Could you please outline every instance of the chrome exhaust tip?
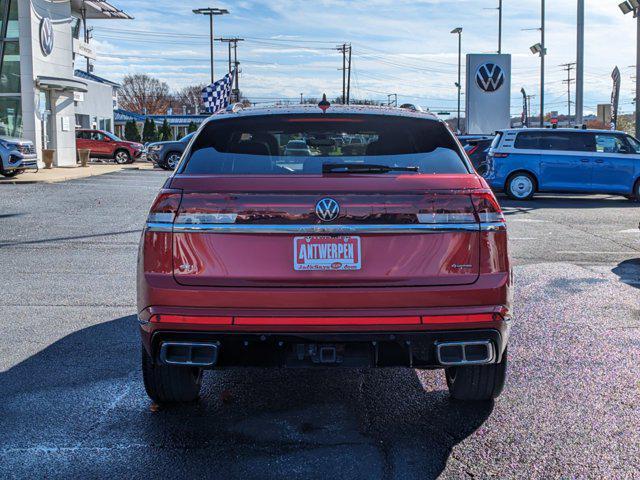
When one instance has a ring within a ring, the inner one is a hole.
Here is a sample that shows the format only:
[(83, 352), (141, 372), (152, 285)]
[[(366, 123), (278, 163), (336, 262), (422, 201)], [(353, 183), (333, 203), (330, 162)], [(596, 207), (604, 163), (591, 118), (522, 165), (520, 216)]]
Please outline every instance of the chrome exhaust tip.
[(210, 367), (216, 364), (218, 356), (219, 343), (169, 342), (162, 342), (159, 356), (161, 363), (169, 365), (174, 365), (196, 367)]
[(492, 342), (487, 339), (482, 341), (456, 342), (450, 342), (436, 343), (436, 354), (438, 362), (442, 365), (449, 366), (478, 365), (494, 363), (496, 358), (496, 354), (494, 346)]

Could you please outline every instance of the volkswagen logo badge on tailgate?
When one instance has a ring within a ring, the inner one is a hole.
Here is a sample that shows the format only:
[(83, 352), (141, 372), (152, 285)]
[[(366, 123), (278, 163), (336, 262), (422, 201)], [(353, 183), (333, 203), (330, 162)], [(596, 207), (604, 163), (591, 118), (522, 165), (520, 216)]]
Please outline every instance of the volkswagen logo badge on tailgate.
[(331, 198), (326, 197), (318, 201), (315, 207), (315, 212), (319, 219), (326, 222), (332, 221), (336, 219), (339, 215), (340, 209), (338, 202)]

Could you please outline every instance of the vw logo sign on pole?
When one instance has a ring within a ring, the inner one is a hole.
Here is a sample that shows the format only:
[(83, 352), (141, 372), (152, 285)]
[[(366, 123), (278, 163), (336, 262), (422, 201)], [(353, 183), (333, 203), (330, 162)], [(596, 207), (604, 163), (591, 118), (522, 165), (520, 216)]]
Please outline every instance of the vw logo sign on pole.
[(54, 45), (54, 34), (53, 27), (50, 17), (42, 17), (40, 24), (40, 44), (42, 52), (44, 56), (48, 56), (52, 53)]
[(490, 93), (494, 92), (501, 88), (505, 81), (505, 75), (503, 70), (498, 64), (486, 62), (479, 66), (476, 72), (476, 82), (479, 88), (485, 92)]
[(326, 222), (332, 221), (336, 219), (339, 215), (340, 209), (338, 202), (331, 198), (326, 197), (322, 199), (317, 202), (315, 208), (315, 212), (319, 219)]

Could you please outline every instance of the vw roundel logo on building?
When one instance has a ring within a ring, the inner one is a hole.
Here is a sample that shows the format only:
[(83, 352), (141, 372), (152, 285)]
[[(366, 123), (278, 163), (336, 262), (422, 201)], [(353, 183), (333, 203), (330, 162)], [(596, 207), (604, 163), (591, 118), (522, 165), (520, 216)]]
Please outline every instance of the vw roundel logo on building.
[(50, 17), (42, 17), (40, 24), (40, 45), (44, 56), (48, 56), (52, 53), (54, 45), (54, 34), (53, 27)]
[(498, 64), (488, 62), (479, 66), (476, 72), (476, 82), (479, 88), (485, 92), (490, 93), (497, 91), (501, 88), (505, 81), (505, 74), (503, 69)]
[(326, 222), (332, 221), (336, 219), (339, 215), (340, 209), (338, 202), (331, 198), (326, 197), (322, 199), (317, 202), (315, 208), (315, 212), (319, 219)]

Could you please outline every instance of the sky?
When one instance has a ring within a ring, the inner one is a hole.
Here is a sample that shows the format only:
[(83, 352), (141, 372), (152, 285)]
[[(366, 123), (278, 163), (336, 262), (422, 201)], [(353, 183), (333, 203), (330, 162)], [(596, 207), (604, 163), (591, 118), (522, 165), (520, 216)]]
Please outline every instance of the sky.
[[(202, 0), (112, 0), (113, 4), (135, 17), (131, 20), (93, 20), (93, 44), (98, 54), (94, 73), (118, 82), (127, 74), (146, 73), (167, 82), (174, 89), (210, 81), (208, 17), (192, 14), (193, 8), (210, 7), (227, 8), (230, 14), (215, 19), (215, 37), (240, 37), (238, 56), (241, 63), (240, 88), (245, 96), (258, 103), (286, 99), (299, 102), (300, 95), (318, 98), (325, 92), (330, 99), (340, 96), (342, 87), (342, 55), (335, 47), (345, 42), (352, 44), (352, 98), (387, 101), (387, 94), (397, 93), (399, 103), (413, 103), (433, 110), (455, 112), (457, 101), (457, 36), (450, 33), (453, 28), (462, 27), (463, 53), (495, 53), (498, 47), (498, 0), (243, 0), (206, 2)], [(623, 15), (617, 7), (619, 0), (586, 0), (585, 43), (585, 113), (595, 112), (597, 103), (609, 103), (612, 88), (611, 71), (617, 65), (622, 73), (621, 112), (630, 112), (633, 108), (635, 49), (635, 22), (631, 15)], [(512, 54), (512, 115), (518, 115), (522, 107), (521, 87), (530, 95), (539, 95), (540, 58), (529, 51), (530, 46), (540, 41), (540, 32), (536, 30), (540, 25), (540, 0), (503, 0), (503, 53)], [(567, 75), (561, 64), (576, 61), (576, 0), (546, 0), (546, 56), (545, 111), (567, 112)], [(217, 42), (215, 53), (216, 78), (227, 71), (227, 45)], [(537, 96), (532, 101), (532, 115), (540, 110)]]

